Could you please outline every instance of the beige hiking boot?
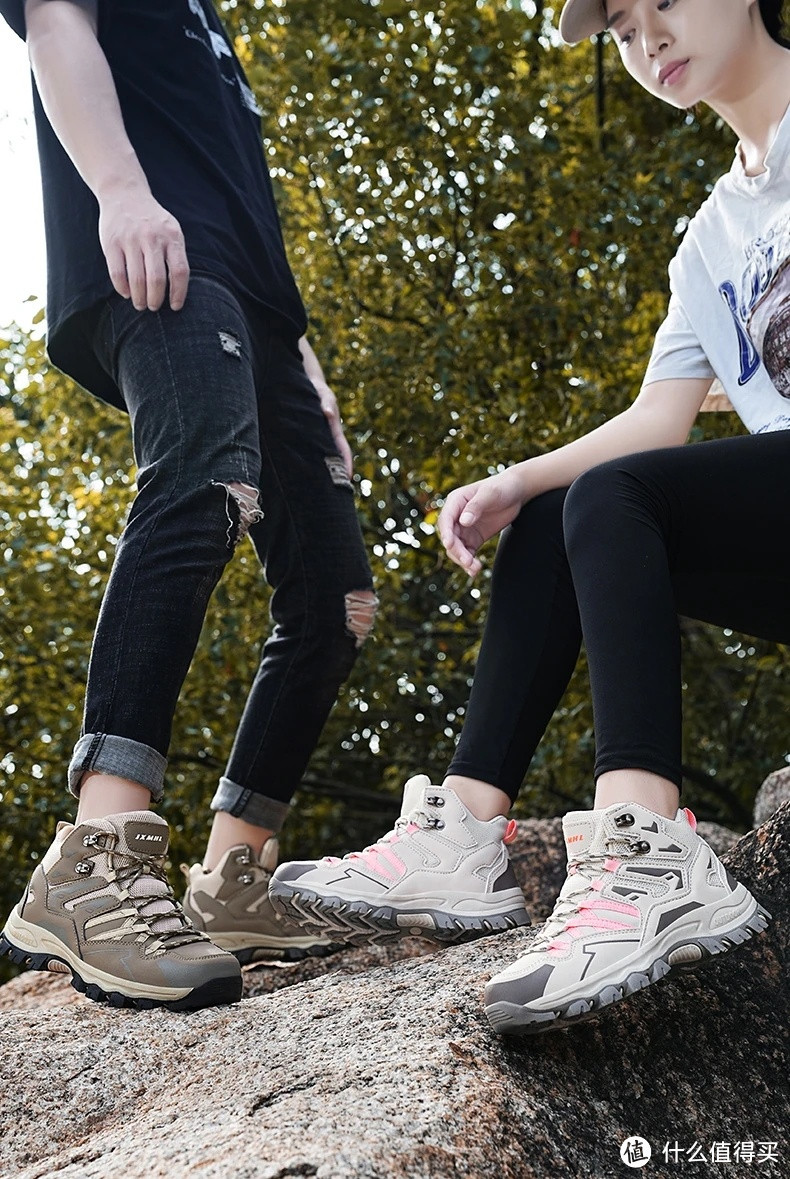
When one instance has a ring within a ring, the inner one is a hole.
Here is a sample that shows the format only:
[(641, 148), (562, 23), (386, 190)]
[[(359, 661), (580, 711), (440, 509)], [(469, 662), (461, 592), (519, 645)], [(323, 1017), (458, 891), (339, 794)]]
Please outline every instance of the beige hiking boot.
[(696, 831), (696, 819), (688, 807), (678, 810), (673, 820), (635, 802), (621, 802), (599, 810), (571, 812), (562, 820), (570, 868), (550, 917), (522, 956), (490, 980), (486, 989), (486, 1015), (496, 1031), (505, 1034), (528, 1034), (567, 1028), (671, 974), (688, 971), (740, 945), (767, 928), (771, 916), (730, 873)]
[(71, 985), (92, 1000), (109, 1002), (112, 1006), (159, 1007), (182, 1011), (239, 1001), (242, 987), (239, 963), (192, 927), (174, 897), (165, 877), (164, 864), (168, 846), (168, 828), (163, 818), (142, 810), (89, 821), (76, 826), (60, 823), (56, 838), (33, 875), (22, 899), (12, 910), (0, 939), (0, 953), (8, 954), (14, 962), (35, 969), (71, 974)]
[(488, 821), (477, 820), (451, 788), (432, 785), (427, 775), (416, 775), (405, 784), (401, 814), (390, 831), (366, 849), (343, 856), (283, 864), (274, 872), (269, 892), (274, 909), (298, 922), (307, 930), (317, 931), (337, 941), (360, 945), (414, 935), (440, 943), (458, 942), (531, 924), (525, 899), (511, 866), (507, 846), (516, 835), (516, 823), (500, 816)]
[(295, 923), (274, 911), (268, 897), (268, 885), (278, 859), (278, 840), (272, 836), (264, 845), (258, 858), (247, 844), (231, 848), (211, 872), (204, 871), (200, 864), (180, 866), (189, 884), (182, 903), (185, 912), (196, 928), (204, 930), (215, 944), (231, 952), (244, 964), (257, 960), (274, 957), (294, 961), (305, 957), (326, 955), (332, 947), (330, 940), (319, 934), (308, 934)]

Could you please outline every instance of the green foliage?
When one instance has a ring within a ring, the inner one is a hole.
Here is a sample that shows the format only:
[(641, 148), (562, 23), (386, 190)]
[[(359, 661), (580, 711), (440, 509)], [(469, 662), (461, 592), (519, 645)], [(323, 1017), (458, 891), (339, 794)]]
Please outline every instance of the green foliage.
[[(666, 267), (683, 224), (732, 156), (732, 137), (710, 116), (684, 116), (648, 98), (628, 79), (610, 47), (605, 60), (605, 110), (597, 110), (593, 47), (560, 48), (537, 3), (515, 0), (446, 0), (427, 11), (393, 0), (276, 0), (266, 4), (233, 0), (221, 5), (263, 107), (266, 142), (293, 264), (312, 315), (311, 339), (339, 398), (355, 453), (359, 507), (382, 602), (375, 640), (366, 645), (314, 758), (284, 840), (286, 855), (343, 850), (372, 837), (393, 814), (402, 779), (420, 768), (441, 776), (462, 722), (487, 600), (489, 573), (472, 588), (442, 554), (435, 532), (436, 507), (450, 488), (576, 437), (625, 407), (635, 396), (666, 301)], [(3, 906), (9, 907), (62, 814), (65, 767), (78, 730), (92, 628), (133, 483), (127, 424), (47, 366), (39, 338), (13, 329), (0, 342), (0, 517), (4, 525), (0, 676)], [(774, 717), (788, 714), (783, 650), (689, 622), (685, 627), (687, 801), (709, 817), (744, 828), (754, 787), (787, 755), (786, 736)], [(251, 547), (243, 545), (217, 593), (179, 706), (164, 813), (174, 826), (174, 860), (199, 855), (210, 796), (222, 768), (266, 629), (267, 596)], [(551, 814), (591, 801), (592, 719), (582, 664), (529, 772), (520, 813)], [(739, 431), (732, 414), (703, 418), (699, 437)]]

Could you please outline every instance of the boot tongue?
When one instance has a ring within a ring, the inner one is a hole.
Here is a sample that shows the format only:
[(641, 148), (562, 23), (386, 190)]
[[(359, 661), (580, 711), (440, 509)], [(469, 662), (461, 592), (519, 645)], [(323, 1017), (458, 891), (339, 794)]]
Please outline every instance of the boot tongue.
[[(563, 829), (568, 861), (578, 859), (588, 852), (594, 855), (607, 855), (605, 818), (605, 812), (600, 810), (568, 812), (563, 818)], [(570, 902), (572, 907), (560, 906), (558, 915), (551, 915), (536, 939), (543, 946), (547, 945), (564, 932), (565, 924), (573, 910), (590, 891), (591, 881), (589, 874), (575, 866), (570, 869), (560, 891), (558, 901)], [(572, 944), (572, 940), (566, 939), (568, 947)]]
[[(115, 815), (98, 820), (90, 820), (88, 825), (92, 828), (114, 834), (118, 839), (113, 850), (127, 855), (155, 857), (163, 862), (169, 846), (169, 833), (166, 821), (152, 812), (142, 811)], [(130, 882), (123, 880), (130, 896), (137, 902), (138, 912), (147, 919), (152, 930), (158, 934), (183, 929), (184, 922), (176, 909), (170, 888), (164, 880), (143, 873)], [(127, 862), (123, 862), (123, 866), (116, 865), (122, 874)]]
[(605, 837), (606, 833), (603, 819), (604, 811), (571, 811), (563, 817), (563, 829), (568, 861), (590, 851), (595, 854), (606, 854)]
[(141, 811), (115, 815), (98, 820), (90, 820), (89, 825), (93, 828), (117, 835), (117, 850), (128, 854), (165, 857), (169, 844), (168, 826), (165, 820), (151, 812)]
[(431, 779), (427, 775), (423, 774), (414, 776), (407, 781), (404, 787), (403, 800), (401, 811), (401, 818), (407, 817), (422, 807), (424, 791), (432, 786)]
[[(273, 836), (266, 840), (258, 858), (258, 862), (261, 868), (268, 873), (272, 873), (276, 867), (278, 862), (279, 848), (277, 836)], [(250, 852), (251, 859), (254, 863), (255, 858), (251, 848)]]

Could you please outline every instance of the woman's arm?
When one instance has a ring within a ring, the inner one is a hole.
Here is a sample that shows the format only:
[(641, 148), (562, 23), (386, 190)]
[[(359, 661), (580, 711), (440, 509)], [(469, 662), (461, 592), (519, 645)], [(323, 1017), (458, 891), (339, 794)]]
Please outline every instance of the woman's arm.
[(524, 503), (545, 491), (568, 486), (580, 474), (598, 464), (623, 455), (662, 447), (682, 445), (686, 440), (712, 382), (705, 380), (661, 381), (645, 386), (631, 406), (625, 411), (584, 436), (552, 452), (537, 456), (517, 465), (525, 492)]
[(480, 571), (481, 563), (474, 554), (482, 544), (512, 521), (526, 502), (547, 491), (568, 486), (582, 473), (603, 462), (625, 455), (684, 443), (711, 384), (709, 379), (654, 382), (644, 387), (632, 405), (625, 411), (584, 436), (554, 451), (528, 459), (499, 474), (455, 490), (449, 495), (440, 515), (438, 526), (441, 540), (451, 558), (473, 577)]
[(96, 196), (100, 209), (99, 236), (114, 287), (123, 297), (131, 298), (136, 308), (157, 310), (164, 300), (168, 275), (171, 307), (177, 311), (185, 301), (189, 272), (182, 232), (178, 221), (153, 198), (146, 177), (126, 133), (115, 86), (108, 62), (97, 40), (97, 0), (25, 0), (28, 51), (39, 94), (52, 127), (86, 184)]

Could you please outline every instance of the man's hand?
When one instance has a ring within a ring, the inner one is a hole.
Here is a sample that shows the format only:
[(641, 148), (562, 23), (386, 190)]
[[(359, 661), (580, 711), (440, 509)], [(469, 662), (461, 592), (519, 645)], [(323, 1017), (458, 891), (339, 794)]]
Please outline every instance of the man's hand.
[(483, 565), (475, 555), (482, 544), (513, 521), (528, 497), (524, 485), (523, 474), (518, 467), (512, 467), (499, 474), (455, 490), (450, 493), (440, 514), (438, 525), (439, 535), (450, 558), (474, 578)]
[(305, 371), (317, 394), (324, 414), (329, 424), (333, 438), (350, 481), (353, 474), (353, 458), (351, 449), (343, 433), (342, 422), (337, 401), (334, 394), (328, 385), (321, 366), (305, 335), (299, 339), (299, 348), (303, 360)]
[(155, 200), (147, 188), (137, 187), (100, 193), (99, 237), (114, 288), (123, 298), (131, 298), (135, 309), (157, 311), (162, 305), (169, 287), (169, 304), (173, 311), (181, 310), (185, 302), (190, 274), (183, 234), (179, 222)]
[(174, 311), (182, 307), (186, 297), (189, 273), (182, 230), (177, 220), (152, 197), (147, 179), (125, 129), (112, 72), (97, 38), (97, 0), (26, 0), (25, 9), (28, 53), (47, 116), (64, 149), (100, 204), (99, 237), (114, 287), (124, 298), (130, 298), (137, 310), (161, 308), (169, 285), (170, 305)]
[(325, 382), (317, 382), (311, 377), (312, 382), (319, 398), (322, 410), (329, 424), (332, 435), (350, 481), (353, 475), (353, 458), (351, 448), (344, 434), (338, 405), (335, 395)]

